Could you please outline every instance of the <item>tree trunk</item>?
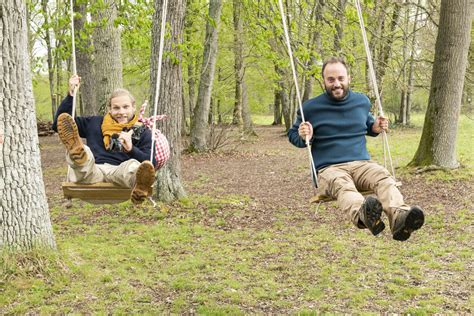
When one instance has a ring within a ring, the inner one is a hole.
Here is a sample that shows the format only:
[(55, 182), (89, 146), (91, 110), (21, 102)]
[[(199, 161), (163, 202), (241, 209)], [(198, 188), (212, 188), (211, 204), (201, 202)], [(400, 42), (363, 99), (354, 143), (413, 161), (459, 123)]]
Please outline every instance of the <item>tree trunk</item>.
[[(305, 69), (311, 69), (318, 64), (318, 59), (324, 59), (323, 56), (324, 56), (321, 32), (320, 31), (326, 4), (325, 0), (316, 0), (314, 6), (313, 13), (314, 17), (311, 19), (312, 23), (309, 23), (308, 29), (308, 33), (310, 33), (310, 50), (312, 54)], [(309, 73), (307, 72), (304, 79), (304, 93), (302, 97), (302, 102), (304, 102), (311, 98), (313, 92), (314, 73)], [(319, 58), (316, 57), (319, 53)]]
[(242, 0), (233, 0), (233, 14), (234, 36), (234, 63), (235, 85), (235, 95), (233, 115), (233, 124), (240, 126), (243, 124), (242, 117), (242, 100), (243, 80), (244, 74), (243, 51), (243, 22), (241, 17), (242, 5)]
[(192, 126), (194, 108), (195, 106), (196, 92), (195, 94), (196, 87), (195, 72), (194, 61), (190, 58), (189, 58), (187, 70), (188, 72), (188, 79), (187, 84), (188, 82), (188, 104), (189, 122), (189, 126)]
[(408, 76), (408, 83), (406, 99), (406, 124), (409, 125), (411, 121), (411, 110), (412, 98), (414, 87), (414, 78), (415, 54), (418, 49), (417, 44), (417, 39), (416, 34), (417, 36), (418, 23), (420, 11), (420, 7), (422, 3), (422, 0), (418, 0), (418, 5), (416, 9), (414, 25), (413, 26), (412, 39), (410, 49), (410, 54)]
[[(163, 59), (160, 88), (160, 94), (157, 113), (169, 116), (166, 120), (157, 122), (157, 126), (167, 138), (171, 146), (171, 156), (167, 163), (159, 170), (157, 180), (155, 184), (157, 198), (162, 201), (170, 201), (178, 199), (186, 195), (181, 182), (181, 132), (183, 101), (183, 82), (181, 65), (182, 61), (182, 53), (180, 49), (183, 43), (184, 25), (184, 20), (186, 9), (186, 0), (174, 0), (172, 4), (168, 6), (167, 19), (167, 23), (170, 27), (170, 38), (165, 37), (164, 50), (174, 57), (173, 58), (167, 57)], [(151, 100), (155, 99), (158, 62), (159, 46), (161, 23), (162, 0), (154, 0), (155, 12), (153, 18), (151, 65)]]
[(281, 98), (279, 88), (276, 88), (274, 92), (274, 102), (273, 106), (274, 112), (273, 110), (274, 116), (274, 120), (272, 124), (273, 125), (281, 125), (282, 123), (282, 117), (281, 102)]
[(50, 28), (49, 26), (50, 22), (49, 17), (50, 15), (48, 7), (48, 0), (41, 0), (42, 10), (43, 15), (44, 19), (44, 23), (46, 27), (44, 34), (44, 40), (46, 44), (47, 55), (47, 59), (48, 75), (50, 95), (52, 107), (52, 117), (53, 119), (57, 108), (56, 99), (54, 93), (54, 67), (52, 50), (50, 32)]
[(336, 53), (336, 55), (339, 55), (342, 51), (342, 42), (344, 34), (345, 22), (346, 18), (345, 11), (347, 0), (338, 0), (338, 2), (336, 16), (335, 20), (336, 24), (335, 23), (336, 32), (334, 38), (334, 49)]
[(409, 39), (408, 32), (409, 34), (410, 11), (410, 7), (406, 5), (404, 19), (403, 37), (403, 41), (401, 73), (400, 75), (401, 79), (401, 88), (400, 86), (401, 92), (400, 99), (399, 116), (396, 120), (396, 122), (406, 126), (406, 116), (407, 86), (408, 85), (407, 81), (407, 74), (408, 54), (408, 43)]
[(198, 98), (196, 106), (194, 110), (193, 124), (191, 126), (191, 150), (199, 152), (207, 150), (208, 126), (207, 121), (210, 105), (213, 81), (217, 57), (218, 41), (218, 29), (222, 6), (222, 0), (210, 0), (209, 7), (209, 18), (213, 20), (213, 22), (208, 21), (206, 27), (206, 34), (204, 42), (204, 48), (203, 61), (201, 69), (201, 74), (198, 93)]
[[(370, 38), (369, 43), (369, 47), (373, 60), (373, 64), (376, 75), (378, 70), (376, 59), (378, 49), (377, 49), (384, 30), (385, 24), (385, 18), (383, 9), (384, 5), (383, 1), (375, 1), (373, 11), (368, 14), (373, 16), (375, 20), (380, 22), (375, 24), (374, 30)], [(372, 104), (372, 109), (375, 105), (375, 94), (373, 88), (374, 84), (371, 79), (369, 71), (368, 62), (366, 62), (365, 67), (365, 73), (367, 85), (368, 95), (370, 99)], [(379, 84), (379, 90), (381, 87)]]
[(279, 89), (278, 93), (279, 93), (281, 108), (282, 106), (282, 115), (284, 122), (285, 126), (285, 130), (289, 130), (291, 126), (292, 122), (291, 116), (290, 101), (287, 91), (289, 90), (286, 86), (284, 78), (285, 75), (283, 69), (282, 69), (277, 65), (275, 65), (275, 69), (277, 74), (279, 75), (279, 79), (277, 83)]
[[(191, 123), (193, 119), (193, 113), (195, 105), (196, 97), (196, 67), (195, 56), (192, 50), (188, 49), (186, 54), (187, 66), (187, 76), (188, 96), (188, 100), (186, 108), (183, 115), (186, 118), (183, 122), (183, 131), (186, 130), (186, 135), (190, 133), (190, 129)], [(194, 20), (192, 16), (191, 16), (193, 12), (186, 12), (185, 16), (189, 17), (185, 19), (185, 39), (186, 43), (191, 43), (193, 40), (193, 32), (194, 34), (193, 24)], [(188, 3), (187, 10), (189, 10), (189, 0)]]
[[(114, 23), (117, 16), (117, 5), (115, 0), (101, 0), (97, 13), (93, 15), (93, 21), (97, 24), (93, 33), (94, 53), (94, 72), (96, 91), (96, 102), (100, 113), (106, 113), (106, 103), (107, 99), (114, 90), (122, 87), (122, 74), (121, 45), (120, 30), (115, 27)], [(99, 0), (94, 0), (98, 3)]]
[(5, 135), (5, 143), (0, 145), (0, 249), (31, 249), (37, 246), (55, 248), (55, 242), (48, 209), (41, 169), (40, 153), (38, 143), (35, 109), (32, 87), (31, 71), (28, 53), (27, 34), (26, 8), (23, 1), (3, 0), (0, 4), (0, 65), (4, 65), (0, 74), (0, 95), (2, 99), (0, 103), (0, 133)]
[[(92, 55), (93, 51), (92, 43), (90, 39), (91, 33), (90, 35), (86, 29), (87, 18), (86, 1), (79, 1), (75, 0), (74, 11), (79, 14), (74, 17), (74, 26), (76, 33), (75, 37), (76, 41), (76, 54), (77, 72), (81, 79), (81, 86), (79, 91), (80, 95), (80, 106), (83, 110), (81, 114), (84, 115), (97, 115), (99, 112), (96, 102), (96, 96), (98, 92), (95, 91), (95, 78), (93, 72), (94, 68)], [(83, 39), (81, 33), (85, 35)]]
[(418, 166), (425, 165), (434, 165), (446, 168), (457, 168), (459, 164), (456, 157), (456, 138), (461, 102), (463, 85), (467, 63), (467, 57), (470, 41), (473, 12), (473, 6), (470, 0), (441, 0), (440, 18), (436, 43), (431, 85), (427, 111), (420, 143), (417, 151), (410, 164)]
[(391, 54), (394, 38), (395, 40), (395, 32), (399, 22), (401, 8), (401, 4), (397, 2), (392, 3), (394, 6), (391, 21), (389, 33), (384, 37), (386, 38), (383, 44), (382, 51), (381, 49), (377, 71), (377, 78), (379, 85), (379, 89), (382, 90), (383, 78), (384, 78)]
[(243, 80), (242, 85), (242, 115), (244, 132), (251, 135), (256, 135), (256, 134), (253, 128), (253, 124), (252, 122), (250, 109), (248, 103), (247, 90), (247, 86), (245, 82), (245, 80)]

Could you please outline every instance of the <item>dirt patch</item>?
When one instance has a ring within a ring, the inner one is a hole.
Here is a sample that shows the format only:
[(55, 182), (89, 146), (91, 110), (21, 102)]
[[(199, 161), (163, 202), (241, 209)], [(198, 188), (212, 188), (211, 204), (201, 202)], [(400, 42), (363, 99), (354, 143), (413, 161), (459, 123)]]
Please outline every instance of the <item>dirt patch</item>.
[[(246, 196), (251, 201), (245, 215), (232, 220), (231, 226), (269, 226), (283, 213), (291, 214), (291, 221), (302, 221), (313, 220), (319, 222), (328, 222), (346, 220), (343, 214), (336, 208), (335, 203), (325, 203), (326, 212), (315, 212), (316, 207), (308, 202), (316, 192), (311, 182), (308, 159), (306, 150), (296, 148), (290, 144), (279, 126), (256, 127), (257, 137), (245, 142), (232, 152), (225, 152), (201, 154), (183, 154), (182, 159), (182, 177), (186, 191), (192, 194), (202, 194), (218, 198), (229, 195)], [(443, 211), (448, 215), (462, 208), (470, 207), (474, 197), (474, 186), (472, 181), (429, 181), (422, 175), (400, 177), (403, 184), (401, 191), (407, 203), (419, 205), (424, 209), (427, 215), (434, 212)], [(65, 181), (66, 166), (64, 157), (65, 151), (56, 134), (40, 138), (40, 144), (46, 192), (50, 203), (54, 205), (62, 202), (61, 182)]]

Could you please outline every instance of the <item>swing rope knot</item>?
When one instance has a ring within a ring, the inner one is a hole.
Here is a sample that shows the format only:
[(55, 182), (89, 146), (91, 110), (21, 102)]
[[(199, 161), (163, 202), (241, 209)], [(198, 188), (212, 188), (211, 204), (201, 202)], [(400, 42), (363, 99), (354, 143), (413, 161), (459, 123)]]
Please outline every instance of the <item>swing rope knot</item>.
[[(155, 128), (154, 131), (153, 139), (155, 143), (155, 170), (160, 169), (166, 162), (170, 157), (170, 149), (169, 144), (167, 138), (163, 135), (159, 129)], [(149, 102), (145, 101), (141, 108), (139, 113), (138, 120), (140, 122), (149, 129), (153, 131), (153, 126), (155, 121), (162, 121), (168, 117), (165, 115), (155, 115), (148, 117), (143, 117), (148, 103)]]

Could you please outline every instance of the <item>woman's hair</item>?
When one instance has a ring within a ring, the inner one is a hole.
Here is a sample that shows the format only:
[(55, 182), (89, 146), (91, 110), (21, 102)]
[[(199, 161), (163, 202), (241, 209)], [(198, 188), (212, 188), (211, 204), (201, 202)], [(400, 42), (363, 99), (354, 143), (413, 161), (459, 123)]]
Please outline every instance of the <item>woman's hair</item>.
[(135, 99), (131, 93), (128, 90), (121, 88), (114, 90), (109, 97), (107, 101), (107, 108), (110, 108), (111, 106), (111, 101), (113, 98), (125, 95), (129, 97), (131, 101), (133, 106), (135, 105)]

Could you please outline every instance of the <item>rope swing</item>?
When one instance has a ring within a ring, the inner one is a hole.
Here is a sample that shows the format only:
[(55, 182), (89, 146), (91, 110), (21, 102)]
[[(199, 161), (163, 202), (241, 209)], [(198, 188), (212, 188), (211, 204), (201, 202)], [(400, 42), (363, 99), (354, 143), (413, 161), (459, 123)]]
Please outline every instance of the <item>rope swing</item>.
[[(382, 107), (381, 100), (377, 83), (376, 78), (375, 71), (373, 66), (372, 57), (369, 46), (366, 33), (360, 2), (359, 0), (355, 0), (355, 4), (357, 11), (360, 26), (367, 58), (367, 62), (369, 67), (369, 73), (372, 84), (373, 91), (376, 97), (376, 104), (378, 108), (378, 114), (383, 117), (384, 113)], [(395, 172), (391, 155), (387, 136), (385, 131), (383, 129), (382, 133), (384, 158), (384, 164), (386, 168), (386, 164), (387, 156), (386, 151), (388, 154), (388, 156), (392, 175), (396, 182), (395, 176)]]
[[(78, 198), (89, 202), (102, 204), (103, 203), (116, 203), (128, 200), (131, 192), (131, 188), (122, 188), (110, 183), (103, 182), (92, 184), (83, 184), (79, 183), (63, 182), (62, 186), (65, 199)], [(156, 78), (153, 117), (144, 120), (153, 120), (152, 131), (152, 140), (150, 152), (150, 162), (153, 162), (154, 147), (157, 143), (157, 139), (155, 136), (159, 132), (156, 127), (156, 121), (165, 118), (157, 115), (158, 102), (160, 94), (160, 89), (162, 64), (164, 45), (164, 40), (168, 0), (164, 0), (162, 9), (160, 41), (159, 50), (157, 74)], [(72, 61), (73, 76), (77, 74), (75, 47), (74, 15), (73, 0), (70, 0), (71, 37)], [(76, 96), (79, 87), (75, 85), (72, 95), (73, 99), (72, 112), (72, 117), (75, 118)], [(165, 138), (167, 150), (159, 156), (166, 161), (169, 157), (169, 147)], [(163, 140), (158, 137), (159, 144), (163, 144)], [(141, 112), (140, 117), (144, 114)], [(151, 198), (149, 199), (155, 204)], [(143, 106), (142, 111), (145, 111)]]
[[(296, 92), (299, 108), (301, 115), (302, 123), (305, 123), (305, 121), (300, 93), (297, 77), (296, 70), (293, 58), (292, 50), (290, 42), (289, 34), (286, 22), (283, 6), (282, 0), (278, 1), (281, 16), (283, 25), (284, 32), (291, 66)], [(309, 143), (309, 138), (310, 137), (306, 136), (305, 140), (311, 167), (312, 174), (315, 186), (318, 187), (317, 175), (311, 150), (311, 147)]]
[[(76, 57), (75, 48), (75, 38), (74, 19), (74, 15), (73, 0), (70, 0), (70, 10), (71, 30), (72, 60), (73, 75), (77, 75)], [(76, 100), (76, 95), (78, 90), (78, 86), (75, 86), (73, 90), (73, 96), (72, 94), (73, 99), (72, 110), (72, 118), (76, 117), (75, 116)]]
[[(161, 20), (160, 39), (159, 51), (158, 60), (156, 80), (155, 87), (154, 110), (153, 114), (153, 118), (157, 118), (157, 110), (160, 92), (161, 76), (162, 65), (162, 61), (164, 46), (164, 39), (166, 23), (167, 8), (168, 4), (168, 0), (164, 0), (163, 3)], [(153, 120), (152, 135), (152, 141), (150, 153), (150, 161), (153, 162), (153, 150), (156, 139), (155, 138), (156, 124), (156, 120)]]

